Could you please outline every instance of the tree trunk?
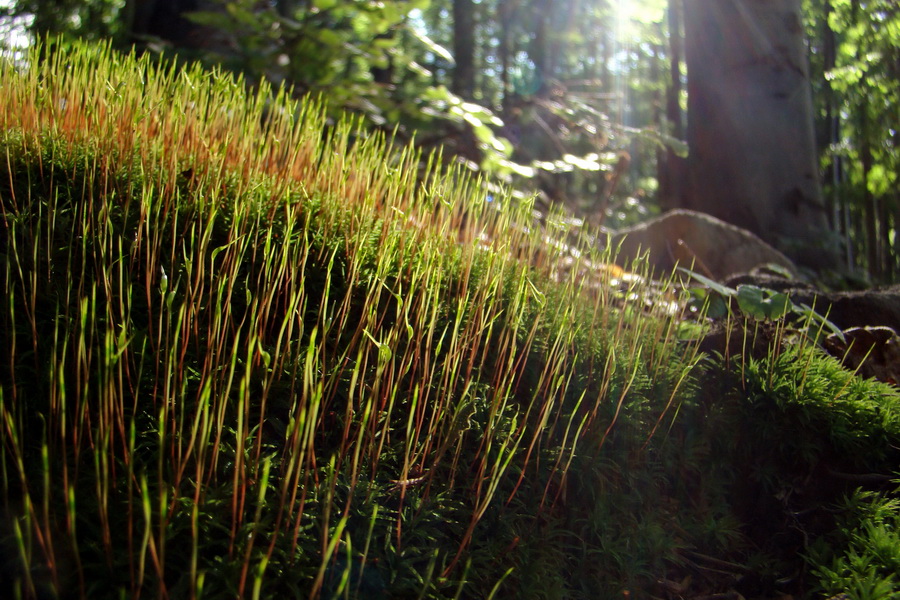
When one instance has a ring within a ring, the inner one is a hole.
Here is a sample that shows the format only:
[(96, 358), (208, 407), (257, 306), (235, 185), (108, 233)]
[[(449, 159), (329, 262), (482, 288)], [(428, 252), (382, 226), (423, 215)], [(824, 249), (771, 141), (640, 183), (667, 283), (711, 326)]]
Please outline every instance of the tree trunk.
[(863, 201), (866, 238), (865, 243), (867, 262), (867, 270), (877, 281), (881, 276), (879, 254), (878, 223), (878, 212), (877, 200), (869, 188), (869, 177), (873, 164), (873, 155), (870, 142), (871, 138), (868, 115), (869, 107), (867, 102), (863, 102), (860, 112), (860, 156), (862, 172), (861, 186), (863, 190)]
[(499, 25), (497, 59), (500, 66), (500, 100), (502, 108), (501, 116), (505, 120), (509, 119), (509, 102), (510, 92), (509, 85), (510, 65), (509, 32), (512, 25), (510, 0), (498, 0), (496, 9), (497, 21)]
[(893, 228), (894, 234), (893, 245), (891, 254), (892, 275), (900, 269), (900, 262), (897, 261), (900, 256), (900, 230), (900, 176), (895, 174), (896, 185), (894, 187), (895, 191), (893, 194)]
[(827, 244), (828, 220), (819, 182), (813, 124), (813, 112), (799, 0), (685, 0), (685, 55), (688, 68), (688, 146), (686, 205), (750, 230), (789, 255), (800, 264), (815, 269), (839, 269), (837, 249)]
[[(682, 91), (681, 71), (683, 50), (683, 35), (681, 23), (681, 7), (678, 0), (669, 0), (667, 15), (669, 31), (669, 79), (666, 88), (666, 120), (669, 126), (668, 133), (679, 140), (684, 139), (683, 117), (680, 102)], [(658, 175), (660, 204), (663, 209), (670, 209), (683, 206), (684, 187), (683, 182), (684, 160), (669, 147), (659, 152)]]
[(844, 157), (839, 149), (842, 135), (842, 120), (839, 102), (829, 79), (823, 75), (836, 68), (837, 62), (837, 41), (835, 31), (831, 28), (829, 16), (834, 12), (831, 1), (826, 1), (824, 5), (824, 15), (821, 19), (822, 87), (825, 104), (825, 123), (824, 140), (820, 139), (819, 154), (827, 153), (829, 163), (825, 173), (826, 181), (830, 182), (832, 196), (825, 201), (829, 211), (829, 220), (832, 230), (840, 235), (844, 255), (843, 260), (846, 265), (853, 265), (854, 261), (853, 245), (851, 237), (850, 210), (846, 192), (841, 189), (844, 178)]
[(535, 66), (537, 90), (542, 91), (550, 75), (548, 67), (548, 27), (550, 4), (547, 0), (533, 0), (531, 5), (533, 21), (532, 36), (528, 52), (529, 57)]
[(131, 34), (138, 38), (155, 37), (172, 43), (178, 46), (187, 44), (196, 26), (184, 17), (185, 13), (199, 10), (198, 0), (146, 0), (135, 3), (134, 7), (129, 7), (131, 22)]
[(880, 269), (883, 282), (890, 282), (893, 278), (893, 263), (891, 237), (891, 231), (896, 225), (892, 227), (891, 218), (893, 211), (891, 211), (889, 204), (889, 197), (885, 195), (878, 200), (879, 214), (878, 220), (879, 228), (879, 247)]
[(455, 63), (451, 88), (454, 93), (466, 100), (472, 100), (474, 95), (475, 65), (474, 66), (475, 31), (474, 4), (472, 0), (453, 0), (453, 46)]

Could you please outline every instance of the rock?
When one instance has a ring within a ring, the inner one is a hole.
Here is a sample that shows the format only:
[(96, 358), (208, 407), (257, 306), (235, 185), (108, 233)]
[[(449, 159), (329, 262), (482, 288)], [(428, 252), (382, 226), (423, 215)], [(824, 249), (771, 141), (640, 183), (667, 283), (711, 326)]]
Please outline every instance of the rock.
[(840, 328), (845, 329), (853, 327), (880, 326), (889, 327), (896, 331), (900, 331), (900, 286), (889, 287), (858, 291), (840, 292), (827, 292), (805, 289), (795, 289), (790, 292), (792, 301), (796, 304), (804, 303), (814, 307), (819, 314), (825, 316)]
[(706, 214), (677, 208), (657, 218), (630, 228), (621, 230), (610, 236), (613, 249), (619, 248), (617, 261), (626, 263), (649, 251), (650, 266), (658, 272), (668, 273), (677, 265), (690, 269), (714, 279), (722, 280), (735, 273), (748, 272), (761, 265), (776, 265), (794, 276), (797, 272), (796, 266), (783, 254), (749, 231), (732, 225)]

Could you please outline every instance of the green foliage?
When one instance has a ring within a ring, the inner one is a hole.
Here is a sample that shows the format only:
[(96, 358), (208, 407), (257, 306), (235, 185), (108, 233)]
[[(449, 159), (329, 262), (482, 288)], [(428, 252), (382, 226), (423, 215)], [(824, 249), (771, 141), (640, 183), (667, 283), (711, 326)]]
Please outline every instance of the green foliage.
[(890, 280), (897, 271), (898, 255), (893, 241), (898, 224), (894, 214), (898, 205), (896, 180), (900, 167), (900, 117), (896, 108), (900, 98), (897, 83), (900, 73), (898, 69), (900, 18), (892, 1), (806, 0), (806, 12), (812, 41), (811, 52), (812, 81), (819, 112), (822, 164), (830, 172), (824, 183), (835, 200), (833, 207), (836, 220), (858, 265), (865, 267), (876, 278)]
[(848, 599), (857, 600), (887, 599), (900, 597), (900, 582), (896, 579), (900, 570), (900, 504), (896, 497), (856, 489), (838, 509), (838, 527), (827, 545), (824, 540), (810, 549), (808, 560), (815, 576), (819, 578), (818, 590), (824, 595), (831, 596), (845, 594)]
[(94, 1), (76, 0), (17, 0), (5, 3), (0, 9), (0, 15), (7, 11), (12, 15), (28, 18), (32, 32), (38, 37), (50, 34), (63, 34), (96, 41), (113, 38), (120, 39), (128, 35), (128, 25), (124, 20), (119, 18), (126, 2), (122, 0), (98, 0)]

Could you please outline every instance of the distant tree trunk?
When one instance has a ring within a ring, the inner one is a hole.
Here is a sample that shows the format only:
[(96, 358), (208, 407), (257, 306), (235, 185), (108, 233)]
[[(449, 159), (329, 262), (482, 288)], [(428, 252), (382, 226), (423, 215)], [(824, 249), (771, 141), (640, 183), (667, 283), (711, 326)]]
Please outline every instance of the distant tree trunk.
[[(842, 193), (841, 186), (844, 176), (843, 170), (844, 158), (838, 149), (840, 145), (842, 124), (839, 104), (829, 79), (823, 76), (822, 81), (825, 103), (825, 126), (820, 139), (820, 154), (827, 151), (830, 161), (825, 173), (826, 180), (831, 183), (831, 197), (825, 202), (829, 207), (829, 218), (832, 229), (841, 234), (845, 264), (853, 266), (853, 246), (851, 238), (850, 208), (846, 197), (846, 193)], [(826, 1), (824, 5), (825, 13), (821, 19), (822, 27), (820, 38), (822, 42), (822, 67), (823, 75), (836, 67), (837, 61), (837, 42), (835, 32), (831, 27), (829, 17), (834, 11), (831, 1)]]
[[(670, 183), (666, 150), (662, 148), (656, 148), (656, 162), (657, 178), (659, 186), (659, 196), (661, 203), (666, 209), (670, 208), (663, 199), (668, 193)], [(666, 131), (665, 101), (663, 99), (663, 92), (658, 87), (652, 92), (653, 116), (653, 126), (662, 131)], [(651, 81), (661, 81), (661, 64), (663, 60), (664, 53), (662, 44), (654, 44), (650, 60), (649, 76)]]
[(278, 13), (280, 17), (286, 18), (291, 17), (294, 9), (296, 8), (294, 4), (293, 0), (275, 0), (275, 6)]
[[(826, 181), (830, 180), (834, 189), (838, 176), (838, 157), (833, 149), (839, 139), (840, 122), (835, 110), (836, 104), (834, 91), (828, 78), (822, 77), (823, 94), (825, 103), (825, 111), (824, 126), (818, 137), (819, 149), (820, 154), (828, 153), (830, 162), (826, 170)], [(821, 21), (821, 31), (819, 35), (821, 40), (822, 66), (823, 75), (836, 67), (836, 52), (837, 48), (835, 34), (829, 23), (829, 17), (833, 12), (833, 8), (830, 2), (826, 1), (824, 5), (825, 14)], [(839, 210), (836, 193), (826, 202), (829, 206), (829, 218), (832, 229), (838, 230), (840, 226)]]
[(602, 44), (600, 56), (600, 71), (599, 76), (602, 89), (609, 91), (613, 90), (613, 80), (610, 65), (612, 63), (613, 47), (613, 36), (611, 27), (607, 27), (605, 31), (601, 36)]
[(457, 95), (467, 100), (473, 99), (474, 93), (475, 70), (474, 59), (475, 40), (474, 36), (475, 30), (474, 5), (473, 0), (453, 0), (453, 45), (455, 64), (452, 80), (451, 89)]
[(496, 10), (497, 19), (499, 30), (497, 57), (500, 68), (500, 100), (502, 108), (502, 115), (504, 119), (508, 119), (510, 89), (509, 82), (510, 67), (509, 60), (510, 55), (509, 40), (509, 32), (512, 25), (510, 17), (511, 15), (509, 0), (498, 0)]
[(873, 155), (870, 141), (871, 139), (868, 115), (869, 106), (867, 102), (863, 102), (860, 111), (860, 156), (862, 172), (863, 205), (866, 236), (865, 244), (867, 261), (867, 269), (870, 274), (877, 279), (881, 277), (878, 230), (878, 212), (877, 200), (869, 188), (869, 177), (873, 164)]
[(185, 14), (199, 9), (198, 0), (145, 0), (140, 2), (132, 2), (130, 7), (133, 17), (131, 28), (132, 35), (138, 38), (155, 37), (180, 46), (188, 43), (196, 26), (186, 18)]
[(543, 89), (550, 74), (548, 67), (548, 33), (547, 28), (549, 20), (550, 2), (546, 0), (533, 0), (531, 5), (533, 22), (532, 37), (528, 52), (529, 56), (535, 67), (537, 88), (538, 92)]
[(900, 231), (897, 230), (900, 229), (900, 175), (895, 173), (895, 181), (893, 197), (893, 222), (894, 236), (891, 256), (892, 274), (897, 272), (900, 267)]
[(691, 153), (687, 161), (687, 183), (686, 205), (748, 229), (787, 253), (800, 264), (815, 269), (840, 269), (836, 249), (827, 244), (828, 220), (819, 182), (813, 124), (813, 112), (799, 0), (685, 0), (685, 53), (688, 70), (688, 141)]
[[(681, 71), (683, 51), (683, 36), (681, 20), (681, 5), (679, 0), (669, 0), (667, 15), (669, 31), (669, 79), (666, 91), (666, 120), (669, 126), (669, 134), (680, 140), (684, 139), (683, 117), (680, 102), (682, 91)], [(659, 199), (663, 209), (677, 208), (683, 205), (684, 184), (684, 161), (668, 146), (665, 150), (660, 150), (658, 159)]]
[(885, 195), (880, 198), (879, 207), (879, 241), (880, 269), (883, 280), (887, 282), (892, 281), (894, 269), (893, 264), (891, 237), (891, 231), (896, 225), (892, 226), (891, 220), (892, 212), (889, 205), (889, 196)]

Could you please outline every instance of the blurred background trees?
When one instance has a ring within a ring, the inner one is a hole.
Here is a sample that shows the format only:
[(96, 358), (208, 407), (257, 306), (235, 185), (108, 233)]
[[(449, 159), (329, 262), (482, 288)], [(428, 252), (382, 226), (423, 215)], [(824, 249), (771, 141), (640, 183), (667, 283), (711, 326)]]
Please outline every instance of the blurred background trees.
[(806, 11), (812, 78), (817, 120), (817, 137), (831, 225), (848, 241), (844, 248), (848, 262), (864, 269), (877, 281), (897, 281), (900, 252), (900, 183), (900, 5), (894, 0), (808, 0)]
[[(296, 94), (323, 94), (334, 111), (353, 110), (371, 127), (389, 130), (427, 150), (442, 147), (445, 159), (458, 161), (526, 194), (539, 190), (543, 202), (561, 203), (580, 218), (599, 226), (620, 227), (673, 207), (698, 205), (695, 167), (686, 153), (689, 117), (693, 130), (716, 124), (696, 111), (688, 116), (688, 75), (684, 54), (698, 38), (698, 10), (728, 3), (737, 15), (745, 13), (749, 0), (692, 0), (686, 10), (680, 0), (26, 0), (7, 0), (4, 15), (24, 19), (33, 35), (53, 33), (97, 39), (110, 37), (118, 47), (200, 60), (242, 74), (250, 85), (263, 79), (292, 86)], [(900, 269), (900, 181), (900, 82), (900, 9), (894, 0), (780, 0), (776, 4), (803, 16), (784, 30), (793, 31), (810, 95), (815, 141), (811, 166), (822, 194), (813, 219), (824, 231), (814, 237), (838, 269), (844, 261), (873, 282), (894, 281)], [(790, 151), (764, 138), (752, 146), (743, 134), (718, 127), (720, 147), (747, 146), (735, 168), (752, 172), (749, 156)], [(771, 110), (760, 103), (747, 105), (764, 125)], [(770, 225), (739, 222), (766, 237)], [(753, 200), (720, 199), (722, 206), (739, 205)], [(774, 48), (792, 41), (773, 39)]]

